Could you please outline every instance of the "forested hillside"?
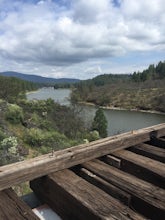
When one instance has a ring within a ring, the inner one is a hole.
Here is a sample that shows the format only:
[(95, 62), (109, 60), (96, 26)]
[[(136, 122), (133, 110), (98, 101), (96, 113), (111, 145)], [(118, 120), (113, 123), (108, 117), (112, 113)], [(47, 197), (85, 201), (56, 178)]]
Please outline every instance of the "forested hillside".
[(120, 75), (106, 74), (98, 76), (90, 80), (82, 81), (76, 85), (76, 87), (73, 91), (71, 96), (72, 102), (90, 102), (97, 105), (101, 106), (105, 106), (113, 108), (120, 108), (142, 110), (154, 110), (162, 112), (165, 112), (165, 62), (160, 62), (156, 65), (151, 65), (145, 70), (141, 72), (135, 72), (129, 75), (121, 74)]
[(10, 77), (0, 76), (0, 99), (3, 99), (10, 102), (13, 102), (20, 97), (21, 97), (25, 96), (25, 92), (35, 90), (40, 87), (39, 86), (38, 84), (34, 84), (34, 83), (22, 80), (14, 77)]
[(132, 80), (136, 82), (143, 82), (149, 80), (164, 79), (165, 77), (165, 61), (163, 62), (160, 61), (156, 66), (152, 64), (145, 70), (141, 72), (134, 72), (132, 76)]
[(58, 78), (58, 79), (56, 78), (44, 77), (36, 75), (32, 75), (20, 73), (11, 71), (6, 71), (8, 72), (0, 72), (0, 75), (8, 77), (14, 77), (27, 81), (35, 83), (37, 83), (41, 84), (45, 86), (53, 86), (55, 84), (72, 84), (79, 81), (78, 79), (66, 78)]

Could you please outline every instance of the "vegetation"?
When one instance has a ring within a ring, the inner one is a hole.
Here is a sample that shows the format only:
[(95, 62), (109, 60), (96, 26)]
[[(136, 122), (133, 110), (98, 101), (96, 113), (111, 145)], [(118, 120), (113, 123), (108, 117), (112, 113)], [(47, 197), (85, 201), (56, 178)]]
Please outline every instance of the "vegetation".
[(102, 106), (114, 107), (132, 109), (155, 110), (165, 112), (165, 89), (164, 85), (165, 81), (165, 76), (164, 72), (165, 66), (165, 62), (159, 62), (156, 66), (150, 65), (148, 69), (141, 72), (134, 73), (133, 75), (119, 75), (105, 74), (90, 80), (82, 81), (76, 84), (71, 96), (72, 106), (70, 107), (60, 105), (51, 99), (36, 101), (37, 100), (30, 101), (26, 100), (25, 92), (37, 89), (38, 85), (33, 83), (24, 81), (13, 77), (8, 77), (0, 76), (0, 165), (9, 163), (42, 154), (79, 144), (90, 141), (97, 140), (98, 138), (107, 136), (107, 121), (101, 109), (99, 108), (95, 116), (93, 123), (87, 129), (80, 115), (75, 103), (80, 102), (91, 102), (97, 105)]
[(3, 139), (0, 144), (0, 165), (4, 165), (10, 163), (22, 160), (24, 158), (20, 155), (18, 143), (17, 140), (17, 138), (13, 136), (9, 136), (9, 137)]
[(136, 110), (154, 110), (162, 112), (165, 112), (165, 86), (164, 88), (165, 81), (165, 62), (159, 62), (156, 66), (150, 65), (147, 69), (142, 72), (138, 72), (131, 75), (118, 75), (106, 74), (98, 76), (90, 80), (81, 81), (80, 83), (76, 84), (76, 88), (73, 91), (71, 95), (71, 100), (73, 103), (82, 102), (90, 102), (100, 106), (105, 106), (113, 108), (138, 109)]
[(5, 100), (11, 103), (15, 103), (19, 98), (25, 98), (25, 93), (28, 91), (36, 90), (39, 86), (38, 85), (31, 82), (24, 81), (20, 79), (14, 77), (10, 77), (0, 76), (0, 99), (1, 99)]
[[(17, 102), (17, 104), (10, 104), (4, 100), (0, 102), (0, 125), (0, 165), (1, 165), (19, 160), (25, 157), (32, 157), (41, 154), (50, 152), (53, 150), (58, 150), (85, 142), (83, 140), (87, 138), (88, 133), (81, 118), (78, 115), (74, 109), (65, 106), (61, 106), (50, 99), (46, 100), (34, 101), (29, 101), (22, 99)], [(15, 137), (17, 139), (17, 144), (14, 145), (15, 142), (13, 142)]]
[(17, 78), (0, 76), (0, 165), (2, 165), (14, 162), (42, 154), (51, 152), (53, 150), (57, 150), (61, 149), (82, 143), (84, 143), (84, 140), (91, 141), (99, 138), (99, 135), (95, 132), (90, 131), (85, 125), (79, 114), (79, 111), (75, 105), (70, 107), (62, 106), (51, 99), (45, 100), (39, 100), (27, 101), (25, 94), (28, 91), (33, 90), (38, 88), (38, 85), (30, 82), (26, 82)]
[(149, 80), (164, 79), (165, 77), (165, 61), (163, 62), (160, 61), (155, 67), (153, 64), (148, 67), (148, 69), (147, 69), (142, 72), (134, 72), (132, 76), (132, 80), (136, 82), (143, 82), (147, 80)]
[(98, 131), (99, 134), (101, 138), (103, 138), (107, 137), (107, 126), (108, 124), (106, 118), (102, 109), (100, 107), (96, 112), (92, 125), (92, 130), (94, 130)]

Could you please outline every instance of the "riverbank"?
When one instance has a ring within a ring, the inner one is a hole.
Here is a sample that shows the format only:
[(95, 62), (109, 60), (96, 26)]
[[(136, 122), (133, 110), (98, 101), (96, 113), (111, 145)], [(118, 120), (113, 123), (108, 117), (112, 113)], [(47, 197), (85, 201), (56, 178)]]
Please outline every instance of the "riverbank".
[[(143, 110), (135, 108), (136, 109), (128, 109), (119, 107), (109, 106), (99, 106), (100, 108), (112, 110), (126, 111), (141, 112), (155, 114), (165, 115), (165, 113), (163, 112), (152, 110)], [(98, 105), (93, 104), (95, 103), (87, 102), (80, 102), (78, 103), (83, 105), (90, 106), (98, 107)]]
[[(165, 122), (165, 115), (159, 113), (155, 114), (151, 114), (147, 112), (142, 113), (142, 112), (133, 109), (131, 112), (130, 110), (123, 108), (118, 108), (111, 106), (102, 106), (103, 109), (108, 122), (108, 136), (126, 132), (132, 130), (134, 130), (142, 128), (149, 126), (151, 126)], [(42, 100), (46, 99), (51, 98), (56, 102), (58, 101), (61, 104), (63, 104), (65, 99), (70, 97), (70, 90), (64, 89), (53, 90), (49, 88), (45, 88), (47, 89), (40, 90), (33, 94), (29, 96), (28, 97), (29, 100), (35, 99)], [(95, 105), (91, 102), (81, 102), (82, 106), (81, 112), (80, 112), (82, 117), (84, 120), (88, 128), (92, 122), (95, 115), (97, 105)], [(70, 104), (69, 100), (68, 102), (68, 106)]]
[(37, 92), (39, 89), (35, 90), (26, 92), (26, 95), (32, 94)]

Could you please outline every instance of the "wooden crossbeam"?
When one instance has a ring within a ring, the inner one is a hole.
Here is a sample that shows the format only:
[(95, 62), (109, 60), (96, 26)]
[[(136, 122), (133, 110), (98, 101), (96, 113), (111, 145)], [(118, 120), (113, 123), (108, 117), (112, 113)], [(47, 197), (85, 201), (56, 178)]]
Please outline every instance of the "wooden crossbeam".
[(39, 218), (32, 212), (31, 208), (24, 203), (16, 194), (12, 189), (7, 189), (0, 192), (0, 219), (3, 220), (39, 220)]
[(149, 142), (149, 144), (159, 147), (165, 149), (165, 140), (163, 138), (153, 137)]
[(100, 161), (95, 159), (95, 160), (87, 162), (84, 164), (82, 164), (83, 167), (100, 177), (130, 194), (131, 194), (131, 204), (135, 210), (137, 210), (147, 217), (151, 219), (165, 219), (165, 191), (161, 188), (157, 187), (152, 184), (138, 178), (132, 175), (122, 171), (114, 167), (108, 165), (103, 162)]
[(157, 160), (161, 162), (165, 163), (165, 149), (157, 147), (151, 146), (153, 145), (145, 144), (142, 144), (129, 148), (130, 151), (134, 152), (139, 154), (150, 158), (153, 159)]
[(165, 135), (165, 123), (159, 125), (153, 126), (135, 131), (133, 132), (129, 132), (111, 137), (106, 138), (98, 141), (91, 142), (91, 143), (73, 147), (59, 151), (55, 152), (52, 154), (48, 154), (24, 161), (13, 164), (0, 167), (0, 190), (11, 187), (12, 186), (18, 184), (22, 182), (29, 181), (35, 178), (43, 176), (56, 171), (71, 167), (78, 164), (83, 163), (92, 159), (97, 158), (128, 147), (144, 142), (149, 141), (151, 137), (160, 137)]
[(120, 160), (121, 158), (121, 169), (134, 175), (138, 176), (138, 177), (150, 182), (160, 187), (165, 188), (165, 164), (143, 156), (141, 155), (136, 154), (127, 150), (122, 150), (120, 151), (119, 151), (112, 153), (112, 155), (118, 157)]
[(124, 204), (130, 207), (131, 195), (122, 190), (108, 182), (104, 180), (88, 170), (84, 168), (81, 168), (77, 171), (78, 175), (82, 177), (89, 182), (98, 187), (104, 191), (120, 201)]
[(31, 186), (32, 188), (38, 196), (42, 197), (47, 204), (53, 209), (65, 220), (71, 219), (74, 220), (82, 220), (86, 219), (95, 220), (105, 220), (109, 219), (114, 220), (118, 219), (129, 220), (127, 219), (136, 220), (145, 219), (140, 215), (136, 213), (129, 208), (118, 201), (100, 189), (94, 186), (75, 174), (69, 170), (63, 170), (49, 175), (46, 177), (37, 179), (31, 182)]

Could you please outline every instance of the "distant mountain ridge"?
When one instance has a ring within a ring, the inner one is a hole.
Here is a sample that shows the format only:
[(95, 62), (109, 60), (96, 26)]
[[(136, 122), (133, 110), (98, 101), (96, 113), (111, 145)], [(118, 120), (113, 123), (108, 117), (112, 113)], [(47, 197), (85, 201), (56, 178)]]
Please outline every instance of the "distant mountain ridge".
[(8, 71), (4, 72), (0, 72), (0, 75), (10, 77), (14, 77), (24, 80), (36, 83), (50, 84), (54, 84), (71, 83), (75, 83), (80, 81), (79, 79), (71, 78), (54, 78), (44, 77), (36, 75), (30, 75), (16, 72), (12, 71)]

